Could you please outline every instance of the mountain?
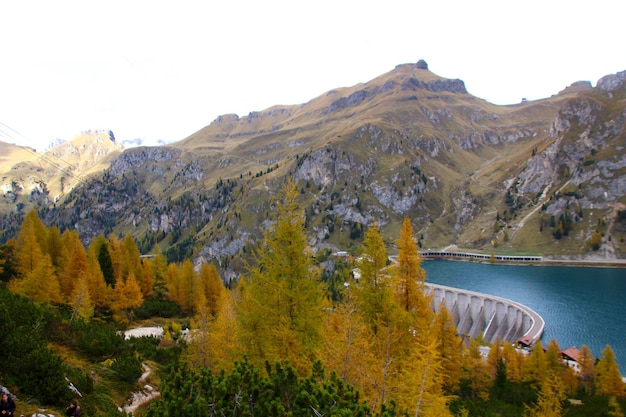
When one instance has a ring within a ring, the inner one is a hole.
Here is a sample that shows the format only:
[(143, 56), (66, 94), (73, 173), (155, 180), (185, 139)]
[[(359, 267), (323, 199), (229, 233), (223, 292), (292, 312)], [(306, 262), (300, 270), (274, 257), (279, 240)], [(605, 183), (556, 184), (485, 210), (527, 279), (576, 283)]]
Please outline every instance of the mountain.
[(190, 255), (196, 262), (214, 260), (235, 275), (272, 215), (273, 199), (287, 177), (295, 180), (301, 192), (311, 244), (319, 253), (356, 249), (365, 227), (376, 220), (392, 247), (404, 216), (411, 218), (422, 248), (440, 248), (452, 245), (478, 251), (513, 253), (538, 253), (547, 257), (615, 259), (624, 256), (626, 231), (626, 134), (623, 127), (626, 114), (626, 71), (604, 77), (593, 88), (589, 82), (576, 82), (550, 98), (500, 107), (468, 94), (462, 80), (445, 79), (429, 71), (425, 61), (403, 65), (364, 84), (331, 90), (301, 105), (276, 106), (242, 117), (232, 114), (222, 115), (199, 131), (178, 142), (158, 147), (136, 147), (100, 160), (100, 174), (82, 178), (71, 192), (59, 195), (57, 203), (34, 201), (44, 222), (77, 228), (86, 243), (99, 233), (132, 233), (144, 254), (158, 246), (172, 261)]
[(122, 152), (123, 146), (115, 142), (113, 132), (106, 130), (84, 131), (70, 141), (59, 141), (43, 152), (38, 152), (34, 149), (0, 142), (0, 187), (3, 196), (0, 200), (0, 223), (2, 227), (2, 239), (13, 236), (18, 227), (24, 214), (31, 208), (44, 209), (53, 208), (57, 202), (61, 202), (77, 186), (88, 186), (90, 176), (101, 172), (110, 166), (111, 160)]

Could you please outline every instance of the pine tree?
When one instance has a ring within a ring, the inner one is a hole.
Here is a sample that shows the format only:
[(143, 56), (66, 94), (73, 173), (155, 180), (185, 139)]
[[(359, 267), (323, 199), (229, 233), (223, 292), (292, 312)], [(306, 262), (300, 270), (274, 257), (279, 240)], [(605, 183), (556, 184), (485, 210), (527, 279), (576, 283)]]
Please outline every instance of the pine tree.
[(88, 252), (92, 253), (96, 260), (106, 285), (112, 288), (115, 286), (115, 273), (113, 264), (109, 250), (109, 244), (104, 235), (100, 234), (91, 241)]

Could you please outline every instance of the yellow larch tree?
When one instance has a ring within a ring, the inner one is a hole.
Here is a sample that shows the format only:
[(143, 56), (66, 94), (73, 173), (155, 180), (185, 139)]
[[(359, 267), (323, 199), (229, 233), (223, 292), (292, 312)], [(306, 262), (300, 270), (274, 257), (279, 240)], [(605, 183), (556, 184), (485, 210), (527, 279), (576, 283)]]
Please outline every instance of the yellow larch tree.
[(150, 293), (150, 297), (162, 300), (167, 298), (168, 292), (166, 280), (168, 268), (167, 260), (164, 254), (158, 249), (150, 261), (154, 277), (152, 288), (152, 292)]
[(65, 270), (68, 258), (68, 252), (64, 245), (60, 231), (56, 226), (52, 226), (49, 230), (46, 242), (46, 248), (45, 252), (49, 255), (57, 276), (60, 276)]
[(533, 407), (527, 406), (526, 407), (529, 417), (562, 417), (563, 402), (565, 399), (565, 394), (562, 385), (561, 379), (556, 375), (552, 374), (548, 374), (542, 381), (540, 385), (540, 389), (537, 402)]
[(609, 399), (607, 414), (610, 417), (624, 417), (624, 414), (615, 396), (610, 396)]
[(141, 258), (141, 265), (143, 277), (142, 286), (142, 291), (144, 299), (150, 296), (154, 290), (154, 284), (156, 277), (156, 273), (154, 269), (154, 264), (147, 258)]
[(443, 387), (446, 392), (456, 392), (460, 385), (461, 376), (462, 348), (462, 342), (460, 338), (457, 334), (457, 330), (453, 318), (450, 314), (444, 302), (442, 302), (437, 311), (435, 316), (434, 329), (434, 335), (437, 341), (437, 346), (438, 356), (441, 361), (442, 377)]
[(626, 387), (623, 381), (619, 370), (619, 366), (616, 361), (614, 352), (610, 346), (611, 345), (606, 345), (595, 366), (595, 385), (597, 394), (609, 397), (613, 396), (618, 397), (623, 397), (626, 393)]
[(221, 304), (224, 300), (223, 293), (226, 289), (214, 264), (210, 263), (203, 263), (198, 274), (198, 292), (204, 295), (206, 304), (212, 317), (217, 317), (218, 312), (222, 310), (222, 306)]
[(82, 279), (86, 279), (89, 283), (89, 279), (90, 270), (88, 266), (86, 252), (82, 243), (76, 230), (66, 230), (62, 236), (63, 243), (68, 252), (68, 258), (65, 270), (59, 277), (62, 294), (67, 302), (71, 304), (76, 302), (70, 298), (74, 295), (74, 286)]
[(560, 375), (563, 365), (560, 347), (555, 339), (551, 339), (545, 352), (546, 364), (548, 372), (556, 375)]
[(111, 266), (113, 270), (112, 278), (112, 283), (108, 281), (105, 273), (105, 279), (107, 283), (115, 287), (118, 281), (123, 279), (123, 267), (125, 254), (122, 242), (113, 235), (109, 235), (107, 244), (106, 248), (111, 262)]
[(8, 288), (13, 292), (24, 296), (38, 303), (51, 304), (58, 304), (63, 301), (61, 295), (59, 283), (57, 278), (51, 261), (49, 255), (43, 255), (34, 270), (28, 273), (22, 278), (18, 278), (11, 281)]
[(581, 345), (580, 352), (578, 362), (580, 369), (580, 380), (582, 387), (587, 393), (591, 393), (594, 385), (595, 372), (594, 368), (595, 364), (595, 359), (593, 355), (592, 350), (586, 345)]
[(392, 269), (395, 280), (395, 295), (401, 307), (406, 311), (411, 313), (414, 318), (414, 326), (418, 334), (426, 334), (432, 323), (434, 313), (431, 307), (432, 300), (430, 294), (425, 293), (424, 283), (426, 279), (426, 274), (421, 265), (423, 261), (413, 235), (413, 231), (411, 223), (409, 219), (405, 217), (400, 234), (400, 238), (397, 241), (398, 253), (396, 262)]
[(42, 225), (34, 210), (31, 210), (25, 218), (19, 230), (15, 241), (16, 269), (19, 275), (23, 277), (37, 268), (38, 264), (42, 258), (42, 256), (45, 252), (45, 242), (46, 236), (40, 236), (44, 231), (41, 230)]
[(525, 357), (521, 365), (522, 377), (522, 381), (528, 382), (535, 386), (540, 386), (544, 379), (548, 376), (547, 369), (547, 361), (543, 349), (539, 346), (535, 346), (527, 357)]
[(564, 366), (561, 371), (561, 377), (563, 385), (564, 392), (569, 396), (575, 397), (579, 393), (580, 380), (580, 376), (578, 372), (572, 367)]
[(214, 369), (216, 362), (213, 358), (216, 354), (219, 344), (215, 345), (215, 341), (212, 334), (217, 331), (216, 323), (219, 313), (223, 311), (223, 304), (227, 302), (227, 297), (225, 289), (219, 276), (217, 270), (213, 264), (203, 263), (197, 278), (197, 287), (194, 293), (195, 306), (194, 307), (195, 314), (191, 324), (192, 330), (192, 336), (189, 345), (189, 355), (191, 362), (197, 366), (206, 367)]
[(194, 269), (193, 263), (187, 258), (182, 263), (178, 272), (180, 285), (180, 298), (178, 302), (184, 314), (193, 314), (196, 302), (195, 297), (196, 297), (195, 293), (199, 291), (197, 279), (197, 275)]
[(112, 287), (107, 286), (102, 269), (99, 262), (98, 257), (102, 246), (90, 245), (87, 252), (87, 261), (90, 273), (89, 272), (88, 288), (91, 299), (96, 309), (102, 309), (106, 307), (110, 307), (110, 300), (112, 289)]
[(187, 352), (187, 356), (193, 366), (204, 368), (212, 368), (211, 359), (212, 348), (209, 341), (210, 330), (211, 324), (215, 319), (210, 312), (207, 304), (205, 295), (202, 291), (198, 291), (195, 297), (196, 301), (195, 314), (191, 322), (191, 329)]
[(382, 309), (379, 315), (375, 326), (376, 332), (370, 340), (373, 360), (367, 375), (371, 382), (374, 395), (369, 401), (372, 405), (372, 410), (382, 413), (383, 407), (387, 406), (391, 400), (395, 400), (406, 384), (414, 382), (406, 379), (402, 373), (410, 351), (414, 350), (415, 337), (411, 327), (411, 320), (401, 306), (396, 303), (392, 296), (388, 296), (387, 301), (381, 305)]
[(90, 319), (94, 313), (94, 304), (92, 303), (89, 291), (89, 280), (88, 276), (82, 276), (74, 284), (71, 296), (69, 300), (69, 304), (72, 308), (72, 313), (69, 321), (71, 321), (78, 317), (86, 321)]
[(489, 375), (492, 381), (495, 377), (498, 369), (499, 361), (503, 360), (502, 341), (498, 338), (490, 347), (489, 351), (487, 355), (487, 362), (486, 364)]
[[(244, 278), (246, 291), (241, 294), (240, 325), (243, 342), (251, 344), (250, 338), (258, 339), (258, 345), (249, 358), (260, 366), (267, 360), (271, 363), (280, 360), (288, 360), (300, 374), (306, 374), (310, 372), (312, 364), (316, 359), (321, 340), (323, 309), (327, 304), (324, 289), (319, 279), (319, 271), (312, 266), (311, 251), (306, 242), (306, 236), (304, 228), (304, 214), (298, 203), (299, 194), (293, 182), (289, 180), (283, 186), (275, 207), (272, 224), (265, 232), (258, 251), (255, 255), (256, 265), (250, 268), (248, 273)], [(261, 324), (251, 316), (257, 316), (263, 318)]]
[(446, 395), (443, 390), (445, 373), (439, 351), (437, 340), (433, 339), (431, 343), (425, 344), (415, 344), (401, 370), (401, 377), (406, 383), (401, 386), (398, 399), (399, 410), (407, 410), (409, 415), (428, 417), (453, 417), (448, 407), (452, 397)]
[(181, 281), (179, 275), (180, 265), (174, 263), (170, 263), (167, 267), (165, 277), (165, 281), (169, 298), (180, 306), (181, 304), (182, 296)]
[(383, 239), (377, 224), (375, 223), (366, 230), (362, 247), (362, 251), (358, 263), (358, 273), (359, 279), (355, 282), (351, 291), (354, 296), (354, 300), (357, 309), (375, 335), (377, 332), (377, 323), (383, 311), (383, 305), (390, 302), (391, 293), (390, 290), (389, 279), (385, 274), (384, 269), (387, 265), (388, 255)]
[(463, 353), (462, 369), (463, 379), (469, 382), (469, 386), (472, 394), (475, 398), (479, 398), (486, 401), (489, 397), (489, 390), (491, 383), (491, 377), (490, 377), (486, 362), (482, 356), (481, 351), (481, 346), (478, 340), (474, 339), (470, 339), (469, 344)]
[(127, 276), (132, 272), (138, 284), (142, 287), (143, 275), (143, 271), (141, 264), (140, 252), (132, 235), (126, 235), (122, 243), (122, 275)]
[(516, 382), (521, 379), (521, 366), (522, 360), (521, 354), (512, 344), (508, 343), (502, 343), (502, 357), (506, 365), (507, 374), (507, 378), (509, 381)]
[(324, 344), (322, 350), (322, 356), (325, 369), (336, 373), (345, 383), (353, 386), (366, 397), (372, 397), (372, 392), (369, 375), (371, 367), (374, 361), (370, 341), (372, 333), (363, 316), (359, 313), (352, 294), (352, 288), (348, 288), (342, 302), (328, 310), (323, 333)]
[(113, 291), (113, 295), (112, 306), (115, 312), (120, 313), (124, 313), (129, 323), (132, 323), (133, 318), (132, 313), (132, 309), (140, 306), (143, 302), (143, 298), (141, 290), (133, 274), (131, 272), (126, 279), (117, 281), (116, 285)]
[(242, 353), (239, 349), (237, 326), (236, 308), (235, 303), (228, 291), (223, 291), (220, 296), (221, 300), (217, 304), (221, 306), (214, 320), (209, 322), (207, 342), (209, 350), (209, 357), (208, 366), (215, 372), (222, 370), (231, 371), (236, 360), (242, 357)]
[[(237, 339), (234, 331), (236, 327), (235, 322), (234, 309), (227, 291), (219, 291), (213, 295), (218, 298), (211, 302), (207, 301), (204, 291), (197, 291), (196, 299), (195, 314), (191, 322), (192, 334), (190, 338), (188, 351), (191, 362), (196, 366), (207, 367), (217, 372), (224, 367), (230, 368), (233, 364), (227, 365), (226, 360), (232, 361), (236, 359), (235, 352)], [(220, 310), (214, 310), (217, 305)], [(220, 317), (223, 313), (224, 317)]]

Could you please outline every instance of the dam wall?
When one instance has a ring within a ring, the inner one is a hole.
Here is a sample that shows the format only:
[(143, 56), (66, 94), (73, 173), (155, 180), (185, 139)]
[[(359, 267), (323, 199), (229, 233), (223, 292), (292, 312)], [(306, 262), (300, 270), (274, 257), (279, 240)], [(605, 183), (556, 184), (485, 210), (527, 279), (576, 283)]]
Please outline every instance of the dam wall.
[(531, 345), (538, 341), (543, 333), (545, 325), (543, 318), (530, 308), (514, 301), (499, 297), (435, 284), (425, 283), (426, 290), (432, 294), (432, 307), (436, 312), (443, 302), (453, 318), (459, 335), (471, 338), (482, 336), (483, 340), (491, 344), (498, 340), (515, 343), (522, 339), (526, 345)]

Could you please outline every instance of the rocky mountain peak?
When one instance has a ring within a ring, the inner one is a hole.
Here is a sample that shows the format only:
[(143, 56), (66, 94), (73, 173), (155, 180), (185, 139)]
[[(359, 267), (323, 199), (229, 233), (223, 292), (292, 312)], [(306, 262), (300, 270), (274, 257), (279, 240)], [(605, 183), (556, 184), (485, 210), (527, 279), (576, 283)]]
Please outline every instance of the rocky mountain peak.
[(422, 59), (420, 59), (416, 64), (415, 66), (417, 69), (428, 70), (428, 65), (426, 61)]
[(608, 92), (616, 90), (626, 85), (626, 71), (622, 71), (615, 74), (610, 74), (605, 76), (598, 80), (597, 87), (601, 90)]

